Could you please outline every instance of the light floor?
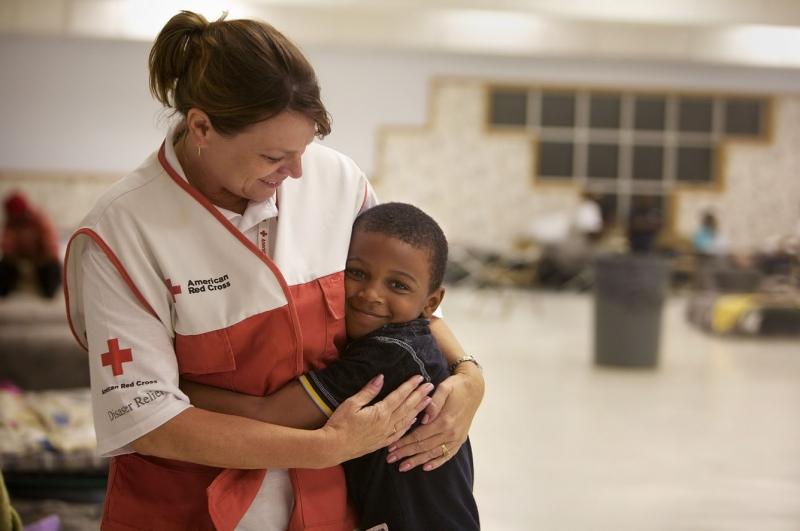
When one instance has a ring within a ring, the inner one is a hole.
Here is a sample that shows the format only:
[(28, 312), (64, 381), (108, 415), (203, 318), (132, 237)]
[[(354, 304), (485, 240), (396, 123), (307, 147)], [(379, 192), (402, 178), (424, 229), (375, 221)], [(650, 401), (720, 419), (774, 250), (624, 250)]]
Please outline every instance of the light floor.
[(760, 340), (711, 337), (688, 325), (684, 317), (685, 299), (671, 299), (665, 307), (660, 366), (656, 370), (596, 368), (593, 363), (593, 303), (590, 295), (449, 289), (445, 299), (446, 318), (468, 350), (481, 357), (488, 390), (471, 432), (477, 469), (475, 491), (486, 531), (519, 530), (571, 531), (728, 530), (747, 531), (800, 530), (800, 340)]

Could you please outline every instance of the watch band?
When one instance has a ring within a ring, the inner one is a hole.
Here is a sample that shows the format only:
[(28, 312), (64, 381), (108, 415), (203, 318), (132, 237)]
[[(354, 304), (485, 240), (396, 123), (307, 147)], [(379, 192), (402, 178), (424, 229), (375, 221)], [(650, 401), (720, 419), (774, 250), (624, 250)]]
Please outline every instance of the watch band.
[(470, 354), (468, 354), (456, 360), (456, 361), (449, 365), (450, 374), (454, 373), (456, 368), (461, 364), (466, 362), (470, 362), (474, 364), (482, 371), (482, 367), (475, 356)]

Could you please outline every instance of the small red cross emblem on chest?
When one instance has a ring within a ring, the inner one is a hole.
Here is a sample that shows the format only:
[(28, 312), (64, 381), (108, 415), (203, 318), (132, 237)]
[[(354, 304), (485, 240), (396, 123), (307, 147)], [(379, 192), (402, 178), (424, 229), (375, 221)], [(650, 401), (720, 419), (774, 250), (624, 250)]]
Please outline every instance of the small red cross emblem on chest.
[(175, 295), (180, 294), (181, 294), (182, 291), (180, 285), (175, 285), (173, 286), (170, 279), (169, 278), (165, 280), (165, 284), (170, 292), (172, 299), (173, 302), (176, 302), (176, 298)]
[(107, 340), (107, 343), (109, 351), (101, 355), (102, 366), (111, 366), (113, 375), (115, 376), (119, 376), (123, 374), (123, 369), (122, 364), (126, 362), (132, 362), (132, 349), (128, 348), (120, 350), (118, 337), (116, 338)]

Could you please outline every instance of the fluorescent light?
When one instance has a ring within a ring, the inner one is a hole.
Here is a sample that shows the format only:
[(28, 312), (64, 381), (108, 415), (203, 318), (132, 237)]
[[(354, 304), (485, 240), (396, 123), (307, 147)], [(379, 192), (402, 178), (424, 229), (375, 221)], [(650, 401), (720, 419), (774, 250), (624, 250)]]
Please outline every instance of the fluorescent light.
[(717, 51), (733, 59), (749, 63), (772, 66), (800, 66), (800, 28), (792, 27), (757, 25), (749, 25), (720, 30), (714, 43), (718, 47)]
[(108, 2), (104, 1), (84, 1), (73, 3), (73, 30), (102, 37), (119, 37), (132, 39), (153, 40), (169, 19), (183, 9), (190, 10), (201, 14), (210, 21), (216, 20), (227, 10), (229, 19), (240, 18), (258, 18), (260, 11), (256, 12), (248, 3), (219, 0), (195, 0), (188, 5), (186, 1), (174, 0), (147, 0)]
[(442, 43), (459, 49), (472, 50), (476, 49), (505, 50), (524, 49), (528, 47), (540, 45), (546, 25), (540, 17), (534, 15), (490, 10), (454, 10), (450, 11), (441, 11), (431, 14), (434, 27), (441, 32), (438, 36)]

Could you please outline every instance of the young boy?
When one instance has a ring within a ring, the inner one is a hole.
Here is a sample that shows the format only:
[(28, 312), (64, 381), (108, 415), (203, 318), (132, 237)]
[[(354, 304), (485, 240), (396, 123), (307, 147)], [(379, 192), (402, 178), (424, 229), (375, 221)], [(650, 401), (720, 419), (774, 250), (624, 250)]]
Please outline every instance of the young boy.
[[(447, 241), (438, 224), (418, 208), (403, 203), (386, 203), (364, 212), (355, 222), (345, 271), (345, 310), (347, 334), (350, 340), (339, 359), (323, 369), (309, 372), (265, 399), (277, 410), (291, 410), (291, 426), (321, 426), (339, 404), (358, 391), (378, 374), (384, 374), (384, 386), (375, 401), (380, 400), (409, 378), (419, 373), (435, 386), (450, 375), (448, 366), (428, 327), (428, 320), (443, 298), (442, 282), (447, 258)], [(472, 494), (473, 468), (470, 443), (468, 439), (442, 466), (428, 472), (418, 467), (406, 472), (399, 472), (397, 464), (388, 464), (385, 448), (344, 463), (349, 493), (359, 514), (361, 529), (416, 530), (479, 530), (478, 510)], [(192, 384), (185, 389), (194, 403), (204, 406), (200, 391)], [(259, 419), (286, 425), (285, 419), (264, 412)]]

